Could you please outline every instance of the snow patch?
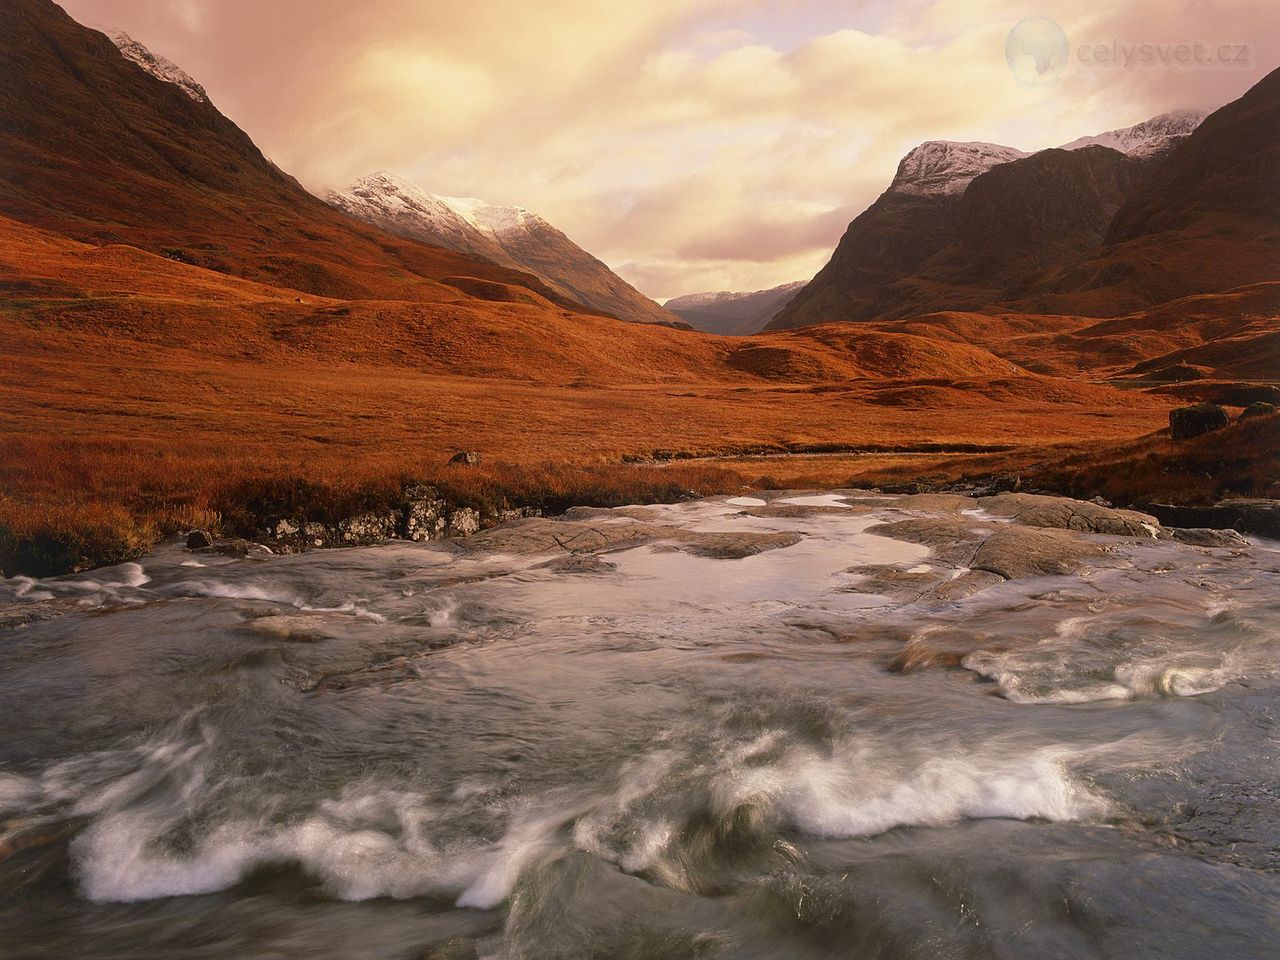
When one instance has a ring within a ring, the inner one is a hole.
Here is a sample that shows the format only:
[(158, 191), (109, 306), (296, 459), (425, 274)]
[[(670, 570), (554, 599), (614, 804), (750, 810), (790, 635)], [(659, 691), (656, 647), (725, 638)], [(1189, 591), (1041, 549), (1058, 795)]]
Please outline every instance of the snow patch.
[(1007, 146), (981, 142), (928, 141), (909, 151), (901, 161), (888, 191), (901, 194), (925, 196), (956, 195), (963, 192), (972, 180), (996, 166), (1028, 156), (1026, 152)]
[(160, 80), (177, 85), (193, 100), (202, 103), (209, 102), (205, 89), (188, 74), (169, 59), (153, 53), (144, 45), (123, 32), (115, 32), (108, 35), (123, 56)]
[(1207, 115), (1204, 111), (1182, 110), (1163, 114), (1133, 126), (1109, 131), (1093, 136), (1082, 137), (1063, 145), (1061, 149), (1074, 150), (1093, 145), (1104, 146), (1136, 158), (1149, 158), (1166, 152), (1193, 132)]

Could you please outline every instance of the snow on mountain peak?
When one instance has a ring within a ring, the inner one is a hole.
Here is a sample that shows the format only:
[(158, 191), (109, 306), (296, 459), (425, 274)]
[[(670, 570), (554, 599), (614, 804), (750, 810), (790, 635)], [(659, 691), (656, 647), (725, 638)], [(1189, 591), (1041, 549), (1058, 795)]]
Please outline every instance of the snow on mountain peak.
[(413, 231), (426, 231), (450, 248), (477, 253), (492, 260), (497, 250), (481, 249), (486, 242), (476, 235), (474, 225), (441, 198), (427, 192), (407, 178), (388, 171), (380, 171), (359, 178), (344, 192), (332, 192), (326, 198), (328, 202), (358, 219), (386, 226), (391, 225)]
[(1109, 131), (1093, 136), (1082, 137), (1063, 145), (1061, 149), (1074, 150), (1093, 145), (1108, 147), (1137, 158), (1151, 157), (1165, 152), (1194, 131), (1207, 115), (1203, 110), (1180, 110), (1163, 114), (1132, 126)]
[(153, 53), (144, 45), (122, 31), (110, 34), (110, 38), (124, 57), (159, 79), (177, 85), (193, 100), (204, 103), (209, 101), (205, 89), (188, 74), (174, 63), (166, 58)]
[(506, 207), (492, 204), (476, 198), (440, 197), (439, 199), (479, 230), (498, 236), (524, 230), (547, 223), (542, 218), (528, 210), (520, 207)]
[(795, 281), (772, 288), (752, 291), (711, 291), (684, 295), (666, 300), (664, 305), (669, 309), (673, 307), (686, 309), (715, 304), (737, 301), (766, 294), (784, 294), (797, 291), (807, 285), (808, 281)]
[(896, 193), (925, 196), (949, 195), (961, 193), (973, 179), (995, 166), (1028, 156), (1025, 152), (1011, 147), (982, 142), (927, 141), (914, 148), (903, 157), (889, 190)]
[(330, 194), (329, 201), (364, 219), (380, 217), (407, 221), (415, 219), (430, 225), (434, 229), (454, 233), (471, 229), (491, 239), (523, 232), (547, 223), (541, 217), (523, 208), (498, 206), (476, 198), (444, 197), (429, 193), (405, 177), (385, 170), (357, 179), (346, 192)]

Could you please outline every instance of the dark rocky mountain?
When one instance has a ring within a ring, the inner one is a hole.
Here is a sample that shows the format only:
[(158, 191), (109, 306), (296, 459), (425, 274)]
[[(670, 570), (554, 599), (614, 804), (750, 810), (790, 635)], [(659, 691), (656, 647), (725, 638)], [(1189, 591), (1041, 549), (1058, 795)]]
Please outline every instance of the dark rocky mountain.
[(532, 276), (436, 247), (400, 239), (346, 217), (313, 196), (266, 159), (249, 137), (190, 86), (158, 75), (173, 65), (127, 44), (128, 57), (107, 36), (77, 23), (51, 0), (5, 0), (0, 5), (0, 213), (92, 244), (123, 243), (207, 268), (310, 293), (350, 298), (440, 299), (460, 294), (440, 281), (463, 275), (533, 289), (564, 305), (572, 305)]
[(1272, 72), (1237, 100), (1214, 112), (1155, 167), (1139, 188), (1133, 191), (1111, 222), (1101, 248), (1085, 259), (1054, 271), (1040, 285), (1045, 291), (1088, 293), (1101, 302), (1141, 306), (1200, 293), (1223, 291), (1252, 283), (1280, 279), (1280, 72)]
[(1098, 247), (1111, 220), (1140, 176), (1143, 164), (1109, 148), (1092, 146), (1070, 151), (1057, 149), (1005, 159), (965, 181), (963, 190), (904, 191), (897, 177), (889, 190), (851, 224), (828, 265), (769, 325), (772, 330), (837, 320), (895, 319), (942, 309), (974, 309), (1018, 295), (1051, 264)]
[(798, 281), (763, 290), (750, 292), (710, 292), (681, 296), (666, 302), (665, 307), (695, 328), (704, 332), (721, 335), (744, 336), (759, 332), (806, 285), (806, 281)]
[(889, 190), (851, 224), (827, 266), (772, 322), (769, 330), (840, 320), (895, 319), (931, 311), (999, 308), (1018, 311), (1109, 317), (1201, 292), (1213, 292), (1280, 277), (1280, 80), (1274, 72), (1241, 98), (1200, 122), (1198, 114), (1180, 112), (1034, 154), (1001, 161), (965, 181), (964, 190), (904, 192), (899, 185), (909, 154)]

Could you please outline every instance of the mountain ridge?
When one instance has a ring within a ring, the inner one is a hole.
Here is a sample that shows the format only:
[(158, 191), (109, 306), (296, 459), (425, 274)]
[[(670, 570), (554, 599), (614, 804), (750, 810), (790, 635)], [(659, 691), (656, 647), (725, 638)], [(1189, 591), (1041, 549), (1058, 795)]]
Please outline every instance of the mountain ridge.
[(446, 300), (465, 295), (447, 279), (468, 275), (499, 284), (528, 288), (564, 309), (584, 309), (532, 276), (451, 251), (397, 238), (341, 215), (267, 160), (250, 138), (210, 103), (124, 54), (108, 36), (77, 23), (51, 0), (11, 0), (0, 6), (0, 77), (0, 157), (0, 214), (94, 244), (124, 243), (191, 264), (315, 295), (375, 299)]
[[(1006, 159), (1014, 149), (993, 144), (928, 141), (907, 154), (886, 191), (853, 221), (815, 280), (768, 323), (769, 331), (832, 321), (892, 320), (939, 310), (1011, 309), (1029, 312), (1114, 316), (1192, 294), (1219, 291), (1274, 278), (1275, 255), (1267, 246), (1278, 231), (1277, 201), (1266, 202), (1268, 176), (1280, 171), (1275, 144), (1280, 83), (1273, 72), (1240, 100), (1273, 103), (1267, 117), (1236, 133), (1219, 119), (1237, 109), (1231, 103), (1207, 116), (1191, 109), (1165, 113), (1138, 124), (1076, 139), (1063, 146)], [(1206, 129), (1222, 129), (1230, 145), (1208, 151)], [(1203, 159), (1171, 180), (1167, 173), (1193, 152)], [(1255, 166), (1261, 173), (1225, 179), (1214, 171)], [(1178, 236), (1161, 226), (1177, 215), (1190, 230)], [(1230, 182), (1237, 197), (1205, 187), (1215, 178)], [(1123, 242), (1158, 233), (1165, 235), (1166, 244)], [(1183, 199), (1198, 194), (1199, 205)]]
[(679, 324), (680, 319), (629, 285), (607, 266), (542, 217), (522, 207), (499, 206), (474, 198), (446, 197), (430, 193), (407, 178), (384, 170), (358, 179), (344, 191), (329, 191), (324, 198), (330, 205), (359, 220), (395, 234), (481, 257), (501, 266), (530, 272), (564, 297), (623, 320), (637, 322)]
[(712, 291), (686, 295), (668, 300), (663, 306), (679, 316), (696, 329), (719, 335), (741, 336), (758, 333), (809, 281), (795, 281), (770, 288), (746, 292)]

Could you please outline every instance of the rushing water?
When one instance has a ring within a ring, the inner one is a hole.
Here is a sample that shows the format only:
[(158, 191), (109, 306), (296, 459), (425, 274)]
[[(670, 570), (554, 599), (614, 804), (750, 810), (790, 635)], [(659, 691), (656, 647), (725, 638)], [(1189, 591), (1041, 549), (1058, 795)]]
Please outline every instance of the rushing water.
[[(665, 541), (587, 556), (584, 550), (407, 544), (237, 561), (166, 547), (138, 563), (45, 582), (6, 580), (0, 641), (0, 951), (5, 958), (722, 958), (1268, 958), (1280, 957), (1279, 543), (1220, 550), (1100, 537), (1113, 551), (1076, 574), (1005, 581), (964, 599), (931, 600), (927, 590), (964, 572), (937, 550), (864, 531), (923, 509), (890, 497), (854, 508), (836, 496), (784, 497), (793, 509), (759, 509), (757, 500), (709, 501), (631, 512), (688, 532), (792, 533), (754, 555), (720, 558)], [(953, 650), (952, 660), (903, 674), (887, 668), (914, 644)], [(955, 514), (988, 529), (996, 522), (973, 510)], [(626, 520), (594, 517), (594, 537)]]

